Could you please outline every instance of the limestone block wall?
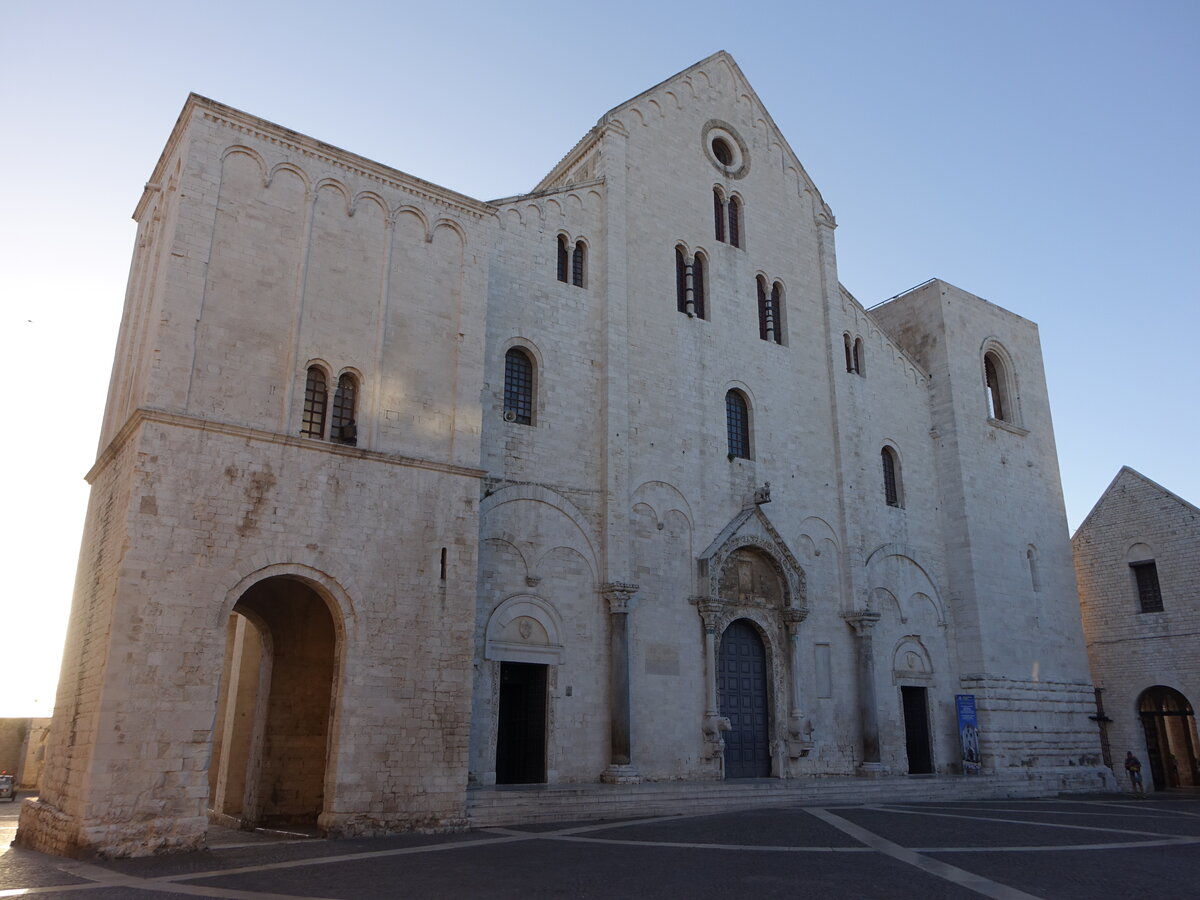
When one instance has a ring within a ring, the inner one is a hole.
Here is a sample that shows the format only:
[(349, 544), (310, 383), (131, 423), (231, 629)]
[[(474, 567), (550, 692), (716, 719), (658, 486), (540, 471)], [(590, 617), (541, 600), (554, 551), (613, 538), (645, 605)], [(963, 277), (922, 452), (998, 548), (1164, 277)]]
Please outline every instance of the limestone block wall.
[[(467, 751), (474, 600), (477, 470), (400, 464), (380, 454), (230, 429), (219, 431), (194, 420), (146, 421), (128, 443), (135, 464), (125, 511), (129, 547), (114, 578), (109, 610), (112, 660), (76, 717), (56, 719), (52, 748), (41, 819), (21, 826), (25, 846), (113, 855), (138, 854), (202, 844), (210, 789), (207, 776), (230, 611), (248, 589), (267, 578), (297, 579), (310, 586), (329, 608), (336, 644), (321, 825), (335, 833), (369, 833), (386, 828), (448, 826), (461, 821)], [(53, 754), (72, 737), (69, 726), (87, 715), (96, 722), (90, 758), (64, 763)], [(77, 829), (73, 847), (56, 846), (47, 823), (61, 814)], [(66, 677), (60, 709), (78, 689)], [(55, 801), (62, 793), (79, 800), (62, 810)], [(80, 782), (61, 792), (64, 770)], [(447, 548), (445, 579), (439, 560)]]
[[(1194, 707), (1200, 698), (1200, 599), (1200, 512), (1196, 507), (1128, 467), (1123, 467), (1076, 532), (1072, 544), (1091, 671), (1097, 688), (1102, 689), (1105, 714), (1113, 720), (1106, 726), (1113, 764), (1119, 770), (1126, 751), (1131, 750), (1147, 765), (1146, 738), (1137, 710), (1141, 692), (1159, 685), (1181, 692)], [(1141, 612), (1136, 582), (1128, 563), (1148, 558), (1155, 560), (1163, 607), (1159, 612)], [(1148, 769), (1144, 774), (1147, 785), (1151, 782)]]
[[(1081, 630), (1074, 606), (1075, 586), (1069, 556), (1056, 453), (1036, 325), (943, 282), (932, 281), (872, 311), (872, 315), (931, 375), (931, 411), (949, 576), (947, 584), (962, 677), (990, 683), (979, 709), (996, 712), (995, 732), (1008, 735), (990, 746), (995, 764), (1017, 765), (1036, 756), (1042, 763), (1094, 765), (1099, 758), (1095, 734), (1074, 699), (1089, 690), (1089, 679), (1081, 651)], [(1005, 421), (990, 417), (984, 377), (984, 353), (999, 353), (1007, 379)], [(1058, 710), (1053, 699), (1038, 713), (1021, 705), (1021, 683), (1045, 685), (1048, 698), (1061, 691), (1066, 706)], [(1075, 736), (1047, 742), (1047, 730)], [(1027, 709), (1014, 722), (1009, 714), (1013, 709)], [(1012, 687), (1011, 703), (1003, 701), (1007, 685)]]

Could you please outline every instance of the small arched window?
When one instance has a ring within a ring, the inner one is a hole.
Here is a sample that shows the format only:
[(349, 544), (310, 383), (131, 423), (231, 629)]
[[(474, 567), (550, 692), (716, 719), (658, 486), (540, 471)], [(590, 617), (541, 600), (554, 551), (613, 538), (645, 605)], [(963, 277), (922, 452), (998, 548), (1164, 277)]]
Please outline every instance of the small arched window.
[(357, 441), (356, 404), (358, 386), (356, 378), (351, 373), (344, 373), (339, 378), (333, 404), (330, 439), (335, 442), (355, 446)]
[(849, 374), (855, 372), (852, 342), (852, 338), (848, 333), (844, 333), (843, 338), (844, 342), (845, 360), (846, 370)]
[(675, 250), (676, 283), (677, 291), (677, 310), (682, 313), (689, 313), (688, 302), (687, 275), (688, 276), (686, 259), (682, 248), (677, 246)]
[(524, 351), (518, 348), (510, 348), (505, 356), (504, 403), (504, 416), (506, 420), (520, 424), (531, 425), (533, 416), (534, 378), (534, 367), (530, 356)]
[(751, 450), (750, 440), (749, 409), (745, 398), (738, 390), (729, 390), (726, 396), (728, 455), (732, 458), (742, 458), (749, 459)]
[(896, 453), (891, 447), (885, 446), (881, 449), (881, 458), (886, 505), (898, 508), (902, 506), (900, 488), (899, 465)]
[(781, 308), (782, 294), (782, 287), (779, 282), (775, 282), (768, 291), (765, 278), (759, 276), (757, 280), (757, 287), (759, 314), (760, 339), (782, 344)]
[(1009, 396), (1007, 380), (1007, 370), (1003, 361), (995, 351), (988, 351), (984, 357), (984, 377), (987, 395), (989, 417), (997, 420), (1013, 422), (1012, 415), (1014, 411)]
[(706, 277), (707, 273), (706, 260), (702, 253), (697, 253), (692, 264), (692, 292), (694, 315), (701, 319), (706, 319)]
[(713, 194), (714, 214), (715, 238), (719, 242), (725, 242), (725, 220), (726, 214), (725, 203), (719, 190), (714, 188)]
[(565, 236), (559, 235), (557, 239), (557, 280), (566, 284), (568, 281), (568, 259), (569, 255), (568, 246), (568, 242)]
[(572, 284), (580, 287), (584, 287), (586, 270), (586, 245), (581, 241), (577, 241), (572, 252)]
[(1040, 593), (1041, 589), (1040, 575), (1036, 548), (1032, 545), (1028, 545), (1026, 554), (1031, 582), (1031, 587), (1034, 593)]
[(854, 372), (865, 377), (865, 356), (864, 343), (861, 337), (855, 338), (853, 349)]
[(731, 197), (728, 202), (728, 224), (729, 242), (731, 246), (740, 248), (741, 244), (740, 240), (741, 226), (741, 204), (737, 197)]
[(319, 366), (311, 366), (307, 373), (301, 435), (323, 440), (325, 426), (328, 397), (327, 379), (324, 371)]

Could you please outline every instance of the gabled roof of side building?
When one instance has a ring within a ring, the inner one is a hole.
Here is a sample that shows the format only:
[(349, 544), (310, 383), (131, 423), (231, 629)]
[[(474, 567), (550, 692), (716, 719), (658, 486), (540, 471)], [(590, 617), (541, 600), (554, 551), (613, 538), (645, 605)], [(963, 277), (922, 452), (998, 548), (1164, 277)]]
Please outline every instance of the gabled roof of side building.
[(1132, 468), (1126, 465), (1121, 468), (1076, 530), (1072, 538), (1072, 542), (1083, 533), (1094, 516), (1104, 507), (1119, 500), (1117, 492), (1120, 486), (1133, 482), (1147, 485), (1191, 511), (1200, 517), (1200, 508)]

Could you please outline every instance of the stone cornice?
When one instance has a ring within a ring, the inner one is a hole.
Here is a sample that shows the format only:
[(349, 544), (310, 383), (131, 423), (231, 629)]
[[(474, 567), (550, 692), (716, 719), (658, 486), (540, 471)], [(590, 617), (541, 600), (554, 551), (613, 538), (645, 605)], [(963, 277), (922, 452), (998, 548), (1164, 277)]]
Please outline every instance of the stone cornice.
[(84, 478), (91, 485), (103, 469), (113, 460), (123, 447), (140, 429), (143, 424), (159, 424), (229, 436), (262, 443), (268, 443), (408, 468), (418, 468), (466, 477), (480, 479), (486, 475), (486, 470), (444, 463), (425, 459), (375, 451), (303, 437), (283, 434), (235, 424), (148, 408), (138, 408), (103, 451)]

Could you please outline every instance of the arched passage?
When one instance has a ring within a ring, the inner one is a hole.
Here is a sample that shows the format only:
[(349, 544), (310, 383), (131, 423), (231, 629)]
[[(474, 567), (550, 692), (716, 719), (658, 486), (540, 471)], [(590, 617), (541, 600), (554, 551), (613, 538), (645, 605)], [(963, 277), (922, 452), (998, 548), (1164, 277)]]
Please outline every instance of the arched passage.
[(731, 729), (724, 734), (725, 743), (724, 757), (726, 778), (768, 777), (771, 773), (769, 727), (768, 679), (765, 646), (756, 628), (748, 619), (738, 619), (731, 623), (722, 634), (718, 659), (718, 691), (721, 716), (729, 719)]
[(229, 619), (227, 649), (209, 773), (210, 801), (215, 813), (230, 816), (246, 824), (315, 825), (324, 807), (324, 790), (334, 685), (337, 629), (326, 602), (308, 583), (290, 576), (274, 576), (253, 584), (238, 600)]
[(1145, 733), (1148, 759), (1155, 789), (1200, 786), (1200, 774), (1197, 770), (1197, 731), (1192, 706), (1183, 694), (1170, 687), (1158, 685), (1141, 692), (1138, 702), (1138, 710)]

